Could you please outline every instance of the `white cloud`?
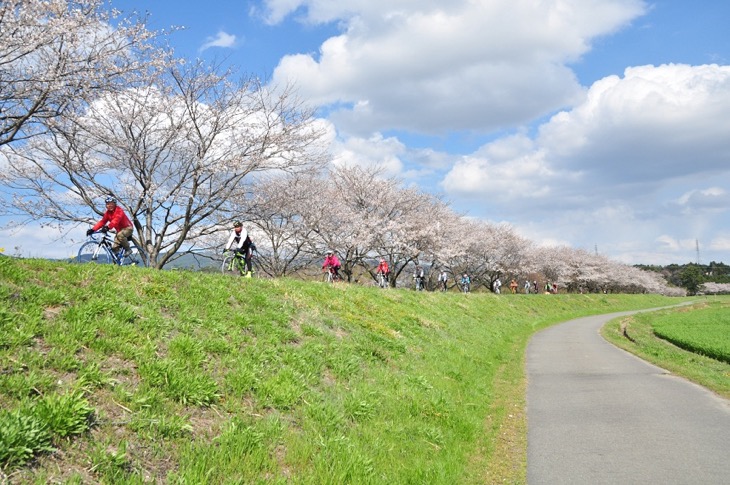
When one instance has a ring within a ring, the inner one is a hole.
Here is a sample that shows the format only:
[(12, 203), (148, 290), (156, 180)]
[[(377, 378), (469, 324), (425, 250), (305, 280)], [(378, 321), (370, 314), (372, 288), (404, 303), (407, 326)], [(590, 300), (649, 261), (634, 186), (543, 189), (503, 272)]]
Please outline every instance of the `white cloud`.
[(566, 62), (575, 61), (588, 50), (593, 38), (613, 32), (644, 12), (643, 2), (636, 0), (555, 0), (536, 3), (528, 0), (455, 1), (376, 1), (334, 2), (325, 0), (293, 1), (266, 1), (271, 22), (276, 22), (295, 11), (312, 23), (339, 21), (344, 25), (343, 33), (324, 42), (318, 54), (302, 53), (284, 57), (274, 72), (273, 81), (280, 84), (293, 79), (303, 95), (321, 105), (336, 103), (340, 109), (332, 118), (341, 130), (362, 136), (377, 130), (398, 129), (426, 133), (441, 133), (452, 129), (488, 131), (510, 125), (515, 126), (574, 102), (582, 95), (582, 89)]
[(199, 52), (204, 51), (212, 47), (231, 48), (235, 46), (237, 39), (235, 35), (229, 34), (223, 31), (219, 31), (214, 37), (207, 37), (205, 43), (199, 48)]
[(533, 138), (521, 133), (492, 141), (459, 162), (444, 176), (443, 186), (453, 200), (468, 198), (467, 206), (480, 208), (485, 217), (494, 218), (496, 214), (518, 225), (526, 224), (533, 235), (541, 240), (566, 239), (576, 246), (592, 247), (597, 243), (613, 257), (620, 254), (623, 260), (654, 254), (665, 260), (693, 258), (694, 241), (711, 241), (718, 229), (730, 224), (730, 166), (727, 158), (730, 151), (730, 122), (726, 115), (730, 110), (730, 66), (663, 65), (629, 68), (623, 78), (612, 76), (596, 82), (587, 92), (583, 102), (554, 116), (541, 126)]
[(712, 187), (704, 190), (692, 190), (684, 194), (677, 200), (677, 204), (685, 214), (692, 214), (700, 211), (723, 212), (730, 210), (730, 194), (725, 189), (718, 187)]
[(717, 251), (721, 251), (726, 253), (730, 252), (730, 234), (726, 233), (718, 236), (711, 240), (708, 246), (711, 250)]
[(596, 82), (588, 91), (585, 101), (569, 111), (558, 114), (540, 128), (538, 144), (549, 152), (553, 163), (574, 170), (590, 164), (594, 179), (610, 179), (614, 184), (624, 182), (644, 182), (683, 177), (689, 174), (723, 172), (727, 164), (727, 153), (730, 148), (730, 120), (725, 114), (730, 111), (730, 66), (705, 65), (701, 66), (675, 65), (629, 67), (622, 78), (612, 76)]
[(333, 147), (334, 163), (340, 165), (368, 167), (369, 166), (377, 166), (382, 168), (387, 175), (399, 175), (403, 170), (403, 164), (400, 157), (406, 152), (405, 146), (395, 138), (391, 137), (386, 139), (380, 134), (376, 134), (368, 139), (352, 137), (343, 142), (334, 142)]
[(481, 194), (487, 200), (493, 200), (494, 194), (511, 199), (530, 199), (549, 196), (551, 191), (549, 183), (559, 175), (547, 165), (543, 154), (527, 136), (515, 135), (503, 138), (484, 146), (473, 155), (463, 157), (449, 172), (445, 177), (442, 184), (447, 193), (472, 197)]

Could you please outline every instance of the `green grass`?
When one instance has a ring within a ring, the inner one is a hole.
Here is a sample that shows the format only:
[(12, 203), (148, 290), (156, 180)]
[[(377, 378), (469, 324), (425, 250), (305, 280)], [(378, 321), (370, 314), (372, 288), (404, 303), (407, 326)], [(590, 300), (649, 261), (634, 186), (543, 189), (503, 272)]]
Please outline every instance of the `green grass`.
[(658, 312), (635, 315), (611, 322), (603, 328), (602, 333), (609, 341), (671, 372), (684, 377), (712, 390), (725, 398), (730, 398), (730, 297), (713, 297), (706, 300), (702, 300), (692, 306), (669, 309)]
[(652, 328), (655, 335), (674, 344), (683, 349), (709, 357), (730, 364), (730, 312), (727, 305), (723, 305), (719, 303), (693, 312), (690, 317), (685, 313), (675, 313), (652, 323)]
[(235, 279), (215, 274), (159, 271), (0, 258), (0, 466), (13, 482), (137, 483), (146, 481), (192, 483), (525, 483), (526, 447), (524, 352), (529, 337), (540, 328), (578, 316), (666, 305), (678, 301), (655, 295), (514, 295), (425, 293), (288, 280)]

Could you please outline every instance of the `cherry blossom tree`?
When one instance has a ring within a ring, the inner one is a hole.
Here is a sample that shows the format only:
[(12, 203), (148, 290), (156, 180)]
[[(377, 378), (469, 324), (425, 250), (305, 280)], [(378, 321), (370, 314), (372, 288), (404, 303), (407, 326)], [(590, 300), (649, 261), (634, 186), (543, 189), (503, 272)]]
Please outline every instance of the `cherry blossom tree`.
[(356, 217), (356, 224), (362, 240), (367, 240), (366, 244), (356, 247), (357, 263), (375, 280), (375, 273), (379, 258), (384, 257), (388, 262), (390, 270), (390, 285), (395, 286), (398, 277), (410, 263), (414, 263), (435, 245), (436, 222), (446, 216), (446, 205), (433, 195), (425, 193), (417, 189), (403, 187), (400, 180), (394, 177), (384, 177), (377, 168), (365, 169), (357, 167), (344, 168), (335, 171), (336, 185)]
[(316, 196), (319, 189), (318, 173), (309, 173), (265, 178), (258, 181), (252, 195), (243, 201), (239, 201), (241, 218), (249, 222), (254, 228), (254, 241), (257, 247), (257, 265), (262, 271), (270, 276), (277, 277), (295, 274), (313, 266), (320, 256), (312, 244), (314, 228), (306, 223), (302, 209), (308, 207)]
[(493, 285), (497, 278), (523, 273), (528, 262), (527, 255), (531, 244), (516, 233), (512, 227), (506, 224), (491, 224), (487, 222), (459, 217), (454, 214), (452, 221), (448, 226), (438, 250), (435, 254), (434, 266), (440, 270), (445, 270), (452, 276), (455, 283), (460, 286), (460, 277), (465, 273), (469, 274), (473, 290), (482, 285), (493, 292)]
[(101, 214), (100, 200), (105, 194), (114, 196), (131, 217), (136, 229), (136, 237), (149, 254), (151, 266), (160, 268), (186, 251), (206, 248), (202, 242), (207, 235), (228, 228), (211, 222), (234, 209), (231, 200), (244, 198), (249, 188), (247, 182), (253, 174), (270, 171), (297, 171), (327, 161), (326, 146), (321, 142), (322, 128), (288, 88), (276, 94), (263, 87), (255, 77), (232, 83), (229, 73), (218, 73), (201, 63), (168, 69), (150, 86), (109, 93), (92, 103), (78, 116), (55, 120), (48, 135), (31, 139), (27, 144), (9, 154), (9, 167), (2, 180), (17, 193), (13, 206), (33, 219), (60, 222), (91, 223), (89, 207)]
[(143, 21), (134, 17), (121, 18), (119, 12), (108, 8), (104, 0), (11, 0), (0, 2), (0, 146), (23, 140), (48, 128), (48, 121), (84, 106), (91, 97), (97, 97), (101, 91), (128, 87), (129, 77), (148, 70), (151, 65), (162, 65), (168, 61), (168, 56), (151, 42), (159, 34), (147, 30)]
[[(369, 212), (374, 239), (373, 247), (374, 256), (383, 257), (388, 261), (390, 270), (390, 286), (396, 286), (398, 278), (410, 267), (420, 264), (428, 268), (432, 266), (434, 252), (441, 242), (440, 221), (446, 221), (457, 216), (450, 207), (436, 196), (411, 187), (407, 188), (400, 187), (397, 179), (390, 178), (373, 184), (373, 200), (376, 205)], [(363, 262), (364, 269), (374, 278), (377, 261), (375, 257)]]
[(730, 294), (730, 284), (725, 283), (705, 282), (700, 288), (700, 292), (704, 294)]

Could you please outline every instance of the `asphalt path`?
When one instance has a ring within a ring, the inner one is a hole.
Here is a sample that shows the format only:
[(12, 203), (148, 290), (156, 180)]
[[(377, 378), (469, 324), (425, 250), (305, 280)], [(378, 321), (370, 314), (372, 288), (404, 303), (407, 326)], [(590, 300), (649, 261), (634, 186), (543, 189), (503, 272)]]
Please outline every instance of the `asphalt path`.
[(537, 332), (529, 343), (526, 356), (528, 381), (527, 400), (528, 435), (527, 476), (529, 485), (554, 484), (730, 484), (730, 402), (697, 385), (669, 373), (609, 344), (599, 334), (600, 327), (608, 320), (635, 312), (623, 312), (574, 320)]

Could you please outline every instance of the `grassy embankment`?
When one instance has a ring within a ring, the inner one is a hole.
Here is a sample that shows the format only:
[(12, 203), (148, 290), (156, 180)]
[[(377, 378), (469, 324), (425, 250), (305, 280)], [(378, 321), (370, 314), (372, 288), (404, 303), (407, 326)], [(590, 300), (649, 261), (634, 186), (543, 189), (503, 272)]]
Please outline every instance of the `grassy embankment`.
[(611, 342), (677, 375), (682, 376), (707, 388), (730, 400), (730, 297), (708, 297), (692, 307), (683, 307), (642, 314), (637, 314), (610, 322), (602, 330), (602, 334)]
[(193, 483), (525, 483), (524, 349), (530, 335), (549, 324), (584, 315), (667, 305), (678, 301), (654, 295), (514, 295), (422, 293), (288, 280), (246, 280), (210, 274), (53, 263), (0, 258), (0, 467), (12, 483), (85, 482), (139, 483), (145, 481)]

